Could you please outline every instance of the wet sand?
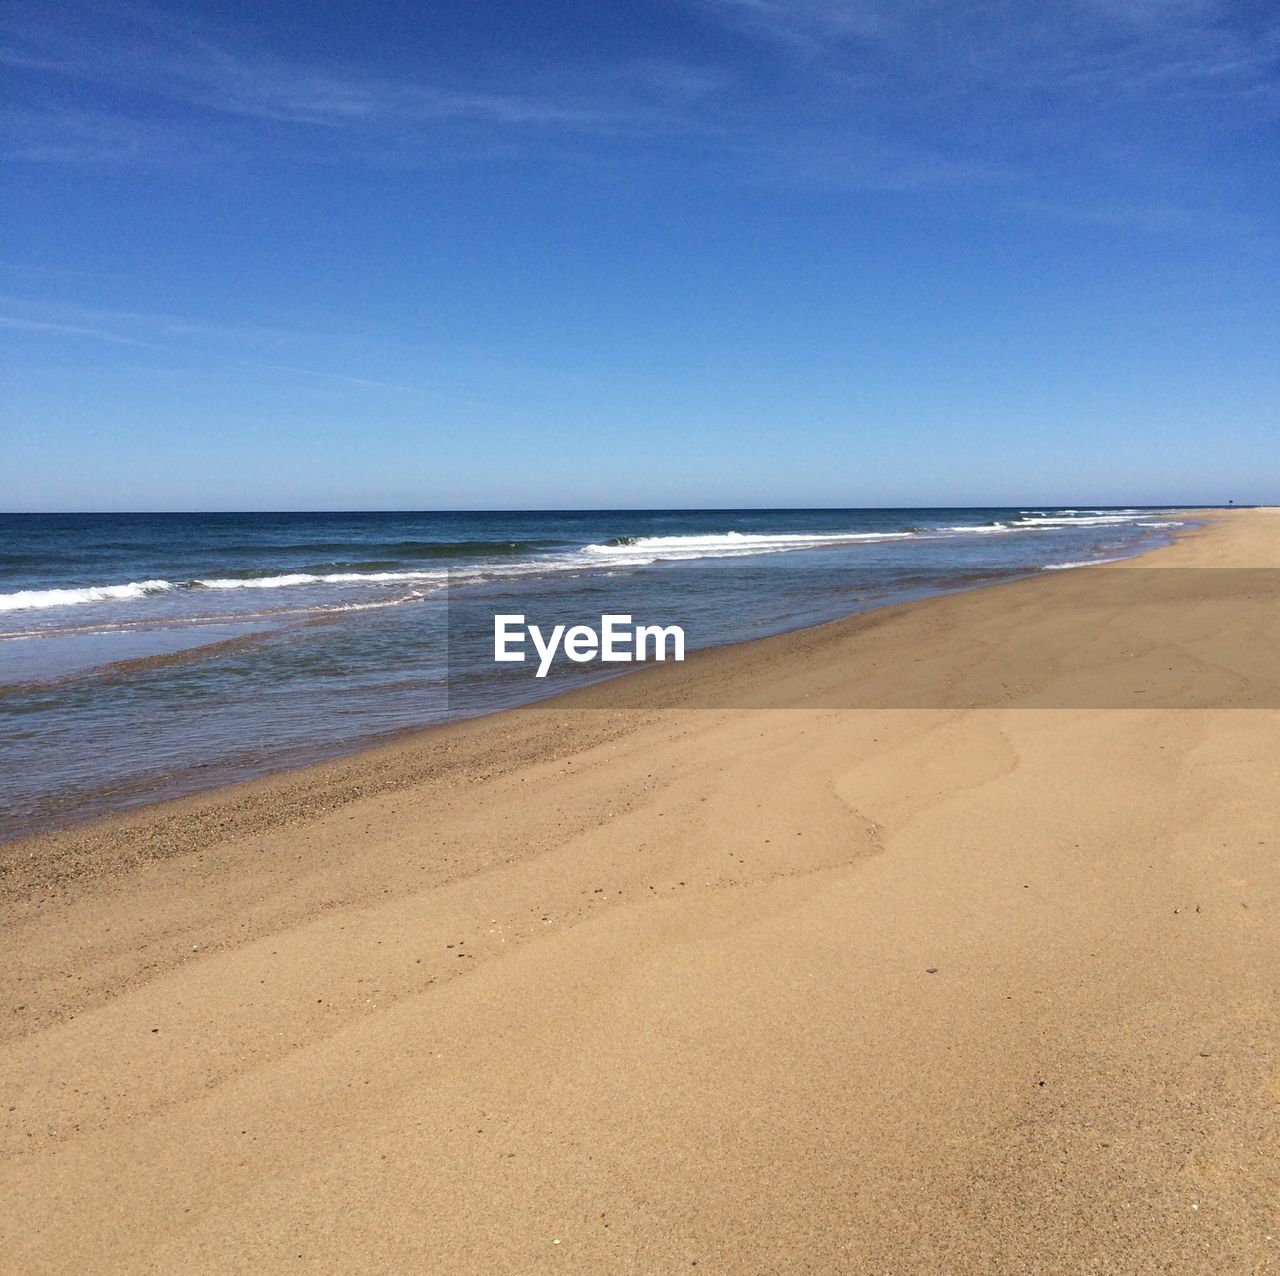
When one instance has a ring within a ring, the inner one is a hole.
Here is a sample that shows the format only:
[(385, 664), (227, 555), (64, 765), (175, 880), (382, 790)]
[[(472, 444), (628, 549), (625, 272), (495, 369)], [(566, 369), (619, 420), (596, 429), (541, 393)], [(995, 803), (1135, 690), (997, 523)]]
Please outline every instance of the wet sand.
[(718, 652), (539, 706), (417, 735), (352, 758), (0, 847), (4, 983), (0, 1014), (0, 1110), (4, 1116), (0, 1252), (14, 1272), (852, 1272), (1267, 1272), (1280, 1262), (1280, 592), (1264, 570), (1280, 567), (1280, 512), (1234, 511), (1143, 559), (929, 600)]

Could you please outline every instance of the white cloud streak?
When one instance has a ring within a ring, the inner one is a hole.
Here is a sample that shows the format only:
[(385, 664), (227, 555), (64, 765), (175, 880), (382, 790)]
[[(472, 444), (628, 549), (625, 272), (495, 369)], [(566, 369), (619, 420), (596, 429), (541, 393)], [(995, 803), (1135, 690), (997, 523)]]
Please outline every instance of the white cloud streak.
[(1175, 188), (1184, 141), (1203, 147), (1280, 105), (1280, 10), (1258, 9), (1252, 25), (1217, 0), (1069, 0), (1060, 5), (1018, 0), (676, 0), (707, 34), (685, 61), (645, 51), (614, 65), (590, 64), (567, 49), (563, 64), (512, 67), (504, 78), (365, 75), (352, 65), (312, 65), (271, 53), (238, 32), (196, 24), (190, 17), (143, 8), (93, 34), (17, 15), (4, 30), (0, 59), (33, 91), (8, 114), (9, 156), (35, 162), (189, 167), (212, 163), (251, 163), (263, 153), (309, 162), (412, 167), (460, 157), (469, 161), (524, 156), (611, 176), (652, 160), (717, 183), (874, 192), (997, 189), (1013, 208), (1041, 201), (1068, 206), (1088, 184), (1093, 208), (1133, 208), (1147, 188), (1160, 207), (1197, 204)]
[(932, 97), (979, 93), (1015, 98), (1028, 93), (1057, 94), (1095, 103), (1101, 99), (1274, 96), (1280, 56), (1280, 11), (1259, 9), (1257, 21), (1243, 20), (1240, 7), (1216, 0), (1070, 0), (1048, 5), (1036, 0), (981, 0), (959, 5), (946, 0), (689, 0), (713, 20), (837, 77), (856, 82), (914, 84)]
[(120, 333), (86, 325), (40, 320), (9, 315), (0, 315), (0, 329), (65, 337), (83, 337), (115, 344), (154, 348), (153, 344)]
[(540, 89), (535, 82), (519, 89), (478, 84), (446, 84), (422, 78), (387, 79), (296, 62), (246, 45), (231, 33), (200, 29), (186, 19), (135, 9), (131, 19), (94, 38), (32, 20), (11, 19), (3, 29), (0, 62), (12, 70), (83, 82), (204, 111), (268, 122), (340, 129), (385, 129), (436, 122), (476, 122), (508, 127), (554, 127), (588, 131), (660, 126), (670, 121), (673, 103), (708, 91), (717, 80), (699, 69), (674, 63), (640, 64), (598, 71), (568, 88)]

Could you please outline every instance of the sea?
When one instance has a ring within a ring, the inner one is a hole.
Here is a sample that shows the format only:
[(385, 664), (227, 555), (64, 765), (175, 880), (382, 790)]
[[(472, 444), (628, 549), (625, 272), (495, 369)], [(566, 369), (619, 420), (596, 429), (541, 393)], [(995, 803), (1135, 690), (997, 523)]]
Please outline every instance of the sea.
[(1160, 508), (974, 508), (461, 512), (0, 514), (0, 837), (9, 837), (342, 754), (404, 730), (509, 707), (618, 673), (620, 667), (559, 662), (548, 679), (494, 663), (490, 628), (495, 614), (519, 614), (536, 623), (597, 623), (604, 613), (632, 615), (638, 623), (683, 624), (690, 650), (797, 629), (887, 604), (991, 582), (1126, 558), (1162, 543), (1194, 517)]

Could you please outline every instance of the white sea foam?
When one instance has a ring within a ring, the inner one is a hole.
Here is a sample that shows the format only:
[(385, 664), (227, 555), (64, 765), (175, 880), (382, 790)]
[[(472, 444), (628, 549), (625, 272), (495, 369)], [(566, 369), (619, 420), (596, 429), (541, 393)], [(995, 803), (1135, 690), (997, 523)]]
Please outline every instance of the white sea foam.
[(1104, 514), (1071, 516), (1045, 515), (1028, 517), (1015, 520), (1014, 525), (1021, 527), (1051, 528), (1094, 527), (1120, 525), (1131, 525), (1141, 518), (1134, 514)]
[(43, 609), (90, 603), (134, 600), (182, 589), (232, 590), (245, 589), (270, 589), (322, 584), (348, 584), (443, 580), (447, 574), (443, 569), (426, 570), (333, 573), (322, 575), (299, 573), (265, 577), (200, 579), (179, 583), (158, 579), (111, 585), (23, 591), (0, 595), (0, 612)]
[(1132, 516), (1139, 515), (1145, 512), (1135, 507), (1125, 507), (1123, 508), (1062, 508), (1037, 510), (1033, 509), (1021, 508), (1019, 512), (1026, 516), (1038, 518), (1051, 518), (1065, 516), (1105, 515), (1109, 516), (1124, 515)]
[[(951, 536), (1004, 534), (1022, 531), (1049, 531), (1118, 525), (1163, 528), (1181, 526), (1179, 522), (1152, 520), (1148, 512), (1134, 511), (1024, 512), (1022, 518), (978, 525), (957, 525), (902, 531), (759, 533), (728, 532), (626, 538), (614, 543), (589, 545), (565, 554), (537, 554), (505, 564), (469, 564), (464, 567), (320, 573), (297, 572), (266, 576), (200, 578), (181, 582), (153, 579), (118, 584), (22, 591), (0, 595), (0, 613), (72, 606), (85, 603), (125, 602), (181, 590), (241, 591), (285, 589), (312, 586), (373, 585), (410, 582), (416, 585), (439, 586), (449, 581), (515, 578), (551, 572), (640, 567), (666, 561), (745, 556), (863, 544), (932, 539)], [(383, 599), (375, 604), (363, 600), (351, 606), (390, 605)], [(1068, 562), (1054, 567), (1082, 565)], [(399, 602), (416, 595), (400, 595)]]
[(445, 573), (442, 569), (427, 570), (384, 571), (376, 572), (345, 572), (322, 574), (297, 573), (266, 577), (198, 579), (192, 583), (196, 586), (211, 589), (274, 588), (321, 584), (345, 584), (352, 583), (439, 579), (444, 577)]
[(161, 580), (148, 580), (115, 585), (39, 590), (26, 590), (0, 595), (0, 611), (10, 611), (56, 607), (92, 602), (131, 600), (165, 592), (175, 588), (172, 582)]
[(1045, 565), (1044, 570), (1050, 571), (1067, 570), (1076, 568), (1100, 565), (1128, 561), (1126, 557), (1098, 558), (1065, 562)]
[(824, 547), (851, 543), (890, 541), (915, 537), (915, 532), (806, 533), (754, 534), (732, 531), (721, 534), (698, 534), (628, 538), (624, 543), (587, 545), (584, 552), (613, 559), (635, 559), (639, 562), (677, 558), (725, 557)]

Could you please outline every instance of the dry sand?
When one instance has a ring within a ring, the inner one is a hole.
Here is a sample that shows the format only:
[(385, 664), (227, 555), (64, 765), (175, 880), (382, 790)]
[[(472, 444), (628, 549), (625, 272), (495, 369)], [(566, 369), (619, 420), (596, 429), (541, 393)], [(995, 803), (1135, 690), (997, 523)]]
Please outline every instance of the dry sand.
[(1238, 1273), (1280, 1269), (1280, 668), (1280, 595), (1267, 575), (1229, 569), (1280, 567), (1280, 513), (1238, 511), (1142, 560), (941, 598), (704, 656), (540, 707), (420, 735), (346, 760), (0, 848), (4, 905), (0, 1266), (8, 1272), (497, 1272)]

